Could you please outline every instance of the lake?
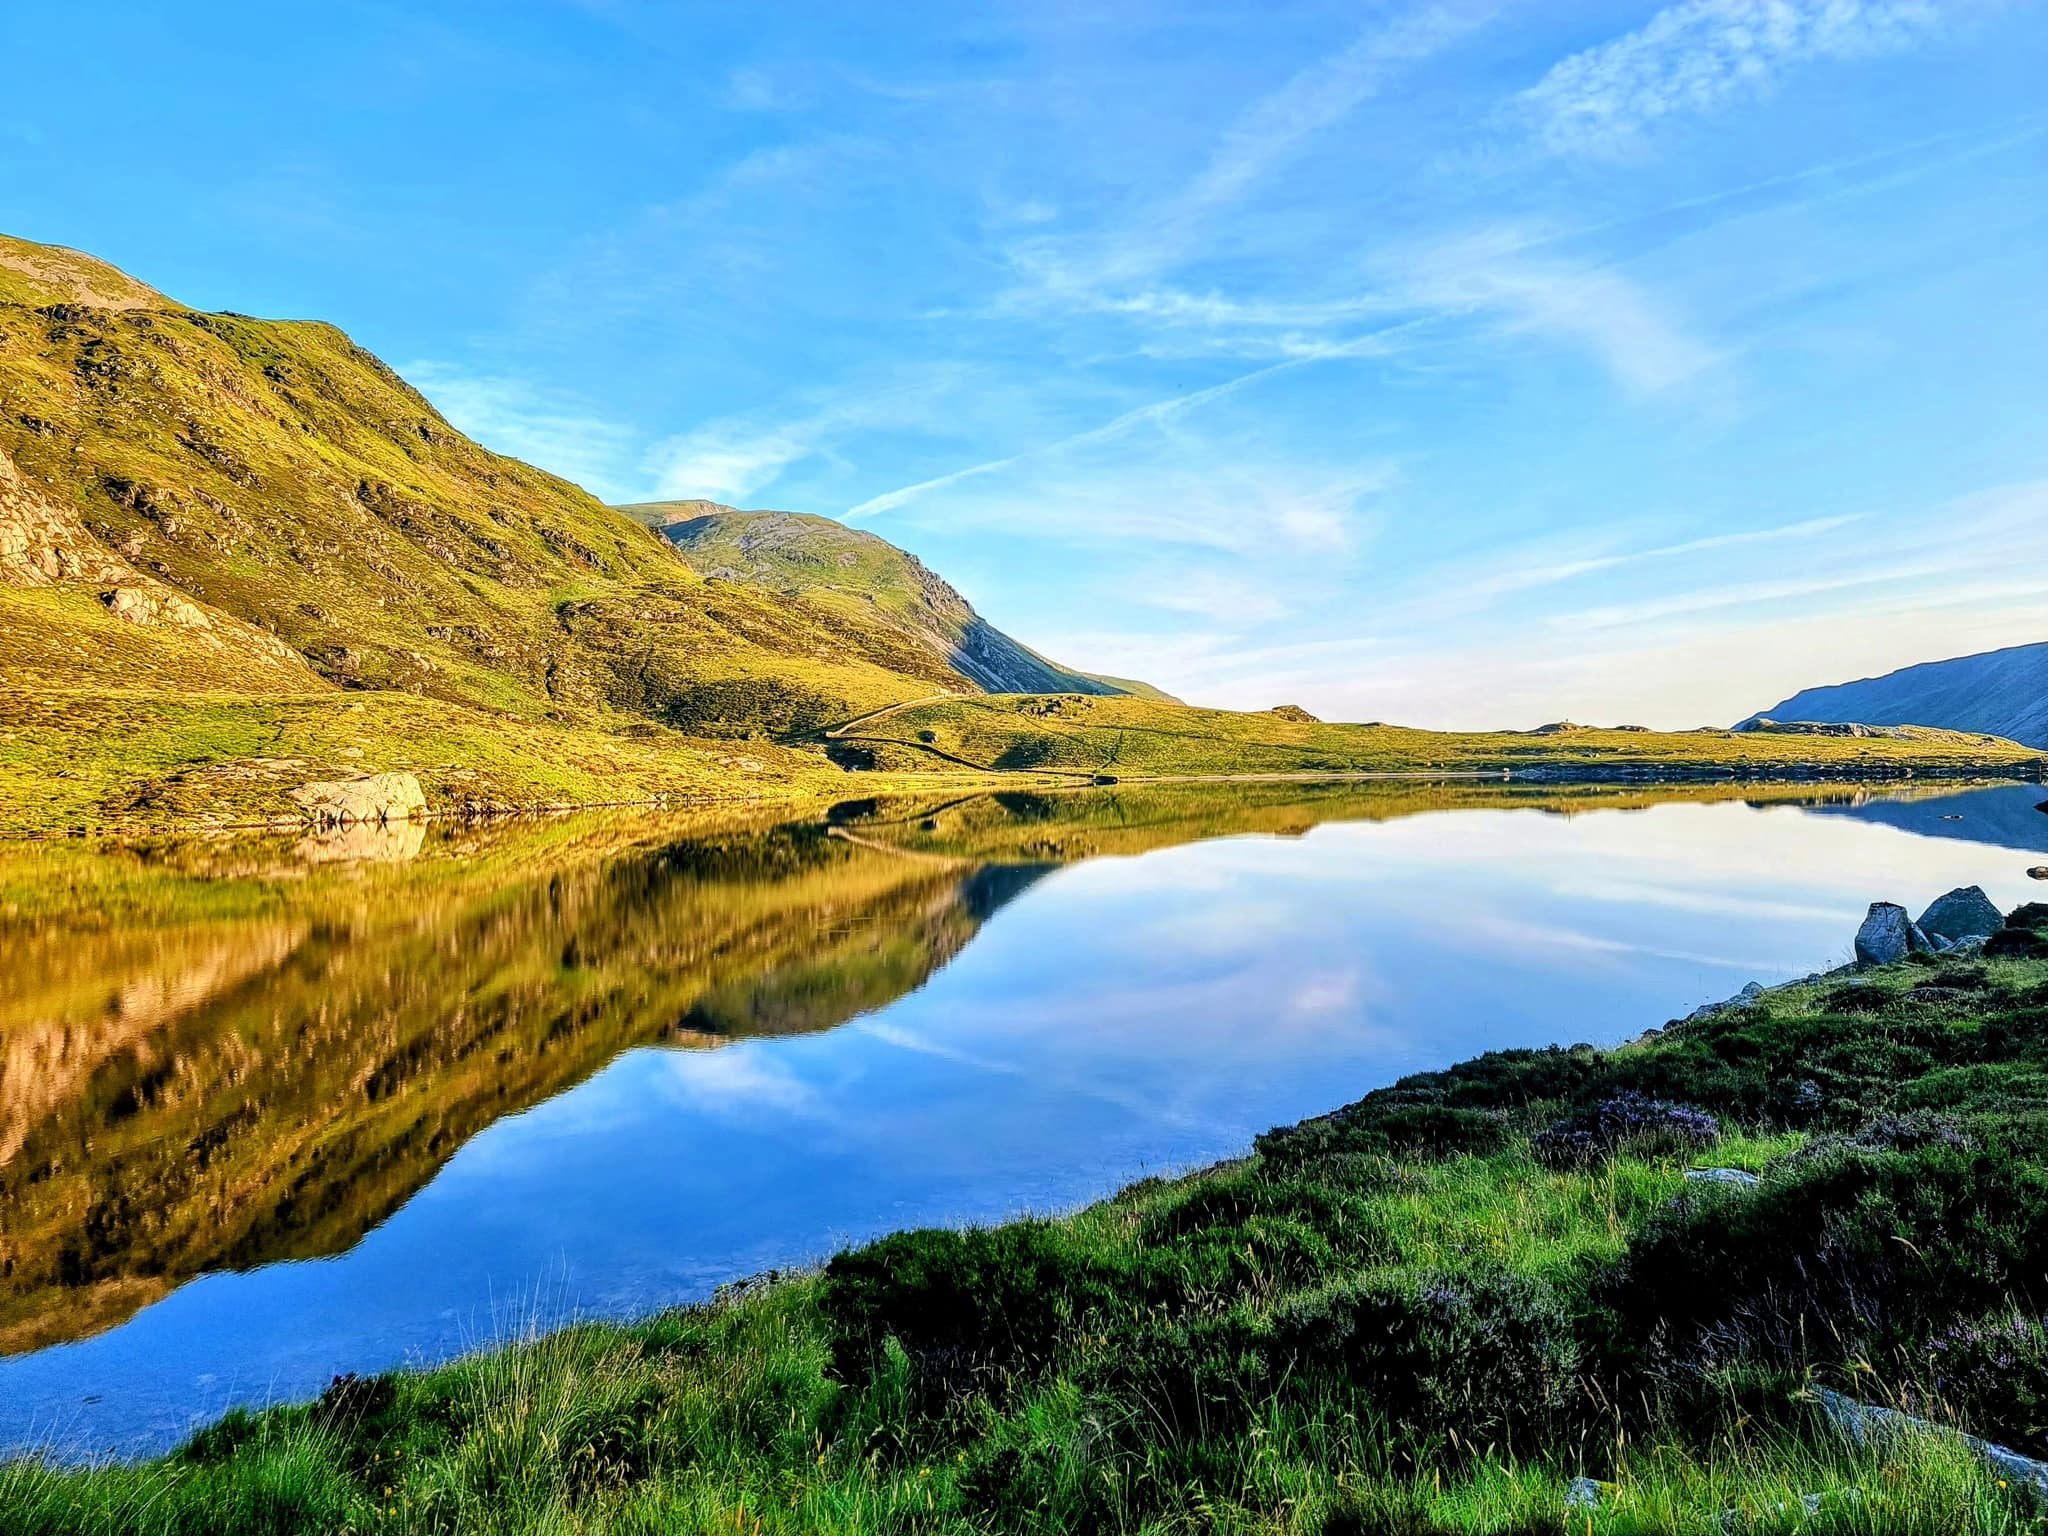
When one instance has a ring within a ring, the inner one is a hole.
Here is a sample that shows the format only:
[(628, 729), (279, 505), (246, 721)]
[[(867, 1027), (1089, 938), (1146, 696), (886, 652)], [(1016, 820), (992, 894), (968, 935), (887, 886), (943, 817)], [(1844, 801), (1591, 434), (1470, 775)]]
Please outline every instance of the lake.
[(1156, 787), (869, 802), (741, 819), (588, 817), (492, 828), (394, 827), (336, 840), (166, 840), (113, 849), (42, 843), (0, 852), (0, 1442), (79, 1456), (159, 1450), (230, 1406), (309, 1397), (338, 1373), (430, 1361), (575, 1315), (637, 1315), (895, 1228), (1064, 1210), (1132, 1181), (1242, 1152), (1256, 1132), (1337, 1106), (1401, 1075), (1503, 1046), (1619, 1041), (1735, 990), (1840, 964), (1871, 899), (1920, 905), (1954, 885), (1981, 884), (2003, 908), (2043, 893), (2025, 874), (2048, 844), (2037, 784), (1936, 791), (1807, 786), (1559, 789), (1413, 783)]

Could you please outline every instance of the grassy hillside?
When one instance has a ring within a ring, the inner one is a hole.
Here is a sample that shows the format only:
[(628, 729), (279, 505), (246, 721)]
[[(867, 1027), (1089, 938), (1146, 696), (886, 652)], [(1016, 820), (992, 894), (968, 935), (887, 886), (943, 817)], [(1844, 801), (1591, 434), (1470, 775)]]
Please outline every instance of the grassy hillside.
[(1906, 667), (1879, 677), (1807, 689), (1750, 719), (1855, 723), (1876, 727), (1915, 724), (1998, 734), (2036, 748), (2048, 749), (2048, 642)]
[(955, 699), (911, 705), (834, 734), (840, 751), (859, 750), (875, 768), (980, 770), (1116, 776), (1438, 770), (1624, 774), (1641, 771), (1769, 773), (1807, 767), (1852, 777), (1898, 772), (2038, 772), (2040, 752), (1976, 734), (1918, 729), (1875, 739), (1717, 730), (1674, 733), (1568, 727), (1525, 733), (1439, 733), (1392, 726), (1312, 723), (1272, 714), (1206, 710), (1139, 699), (1071, 696)]
[(3, 721), (25, 691), (122, 689), (176, 693), (230, 686), (242, 694), (398, 693), (498, 715), (600, 731), (636, 718), (715, 738), (791, 732), (958, 683), (953, 673), (886, 625), (850, 626), (742, 585), (711, 590), (663, 540), (564, 481), (469, 442), (388, 368), (330, 325), (194, 312), (86, 257), (0, 237), (0, 668)]
[[(2026, 1493), (1939, 1429), (1901, 1430), (1854, 1443), (1827, 1416), (1822, 1389), (1958, 1425), (2036, 1455), (2048, 1447), (2048, 1335), (2029, 1296), (2048, 1258), (2048, 912), (2035, 906), (1992, 958), (1922, 962), (1789, 988), (1621, 1047), (1507, 1051), (1399, 1081), (1330, 1116), (1266, 1134), (1247, 1158), (1176, 1180), (1151, 1179), (1073, 1217), (961, 1232), (908, 1232), (839, 1256), (822, 1273), (739, 1288), (721, 1302), (627, 1327), (582, 1327), (430, 1372), (337, 1382), (317, 1404), (229, 1418), (165, 1461), (73, 1473), (21, 1463), (0, 1475), (0, 1523), (15, 1532), (496, 1531), (1491, 1533), (1840, 1532), (2015, 1533), (2039, 1528)], [(1755, 1183), (1690, 1181), (1688, 1166), (1736, 1170)]]
[(1168, 697), (1147, 685), (1079, 672), (1054, 664), (987, 623), (953, 587), (908, 553), (873, 535), (826, 518), (788, 512), (741, 511), (704, 501), (642, 503), (620, 509), (665, 535), (708, 580), (750, 583), (818, 608), (844, 623), (867, 625), (879, 618), (979, 688), (993, 693), (1128, 693), (1159, 699)]

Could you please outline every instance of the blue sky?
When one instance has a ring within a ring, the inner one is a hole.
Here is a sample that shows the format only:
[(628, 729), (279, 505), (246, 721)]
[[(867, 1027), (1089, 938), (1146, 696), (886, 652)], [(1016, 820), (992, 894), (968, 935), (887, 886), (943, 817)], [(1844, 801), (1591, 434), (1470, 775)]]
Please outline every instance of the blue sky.
[(917, 551), (1003, 626), (1063, 661), (1152, 679), (1196, 701), (1445, 726), (1725, 722), (1799, 688), (2048, 634), (2048, 5), (2012, 0), (1679, 0), (1643, 4), (1296, 2), (666, 5), (632, 0), (300, 7), (10, 0), (0, 18), (10, 86), (0, 98), (0, 229), (94, 251), (195, 306), (334, 320), (404, 372), (466, 431), (619, 500), (692, 495), (841, 516)]

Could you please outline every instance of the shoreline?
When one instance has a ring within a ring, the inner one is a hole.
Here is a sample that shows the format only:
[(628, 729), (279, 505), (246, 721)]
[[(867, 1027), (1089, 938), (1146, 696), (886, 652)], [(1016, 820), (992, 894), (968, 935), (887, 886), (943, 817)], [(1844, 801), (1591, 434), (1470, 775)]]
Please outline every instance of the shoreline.
[(179, 819), (46, 828), (0, 828), (0, 844), (180, 835), (254, 833), (301, 834), (404, 823), (484, 826), (610, 810), (680, 812), (771, 807), (850, 798), (894, 798), (932, 791), (994, 792), (1000, 786), (1026, 786), (1067, 791), (1167, 785), (1416, 782), (1578, 786), (1839, 784), (1961, 786), (2048, 782), (2048, 759), (2012, 764), (1843, 764), (1816, 762), (1753, 765), (1662, 763), (1615, 765), (1574, 764), (1328, 771), (1104, 775), (1039, 771), (969, 770), (952, 774), (848, 773), (843, 796), (806, 783), (783, 790), (653, 795), (618, 799), (493, 804), (487, 807), (416, 811), (408, 816), (323, 819), (298, 814), (242, 819), (212, 819), (201, 813)]

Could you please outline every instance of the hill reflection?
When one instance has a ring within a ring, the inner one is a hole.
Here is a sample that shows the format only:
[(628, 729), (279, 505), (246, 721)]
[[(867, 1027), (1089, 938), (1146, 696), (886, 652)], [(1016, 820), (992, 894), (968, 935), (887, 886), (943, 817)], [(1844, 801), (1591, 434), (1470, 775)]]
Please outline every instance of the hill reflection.
[(696, 824), (585, 819), (481, 831), (437, 827), (352, 848), (277, 841), (171, 842), (103, 849), (41, 843), (0, 853), (0, 1249), (0, 1352), (17, 1353), (101, 1332), (201, 1273), (341, 1253), (386, 1219), (479, 1130), (575, 1086), (633, 1046), (711, 1049), (733, 1038), (825, 1031), (920, 987), (1005, 906), (1060, 864), (1233, 834), (1297, 835), (1324, 821), (1378, 819), (1481, 806), (1567, 813), (1716, 798), (1852, 805), (1870, 796), (1839, 787), (1616, 789), (1439, 782), (1144, 787), (850, 803), (791, 820)]

